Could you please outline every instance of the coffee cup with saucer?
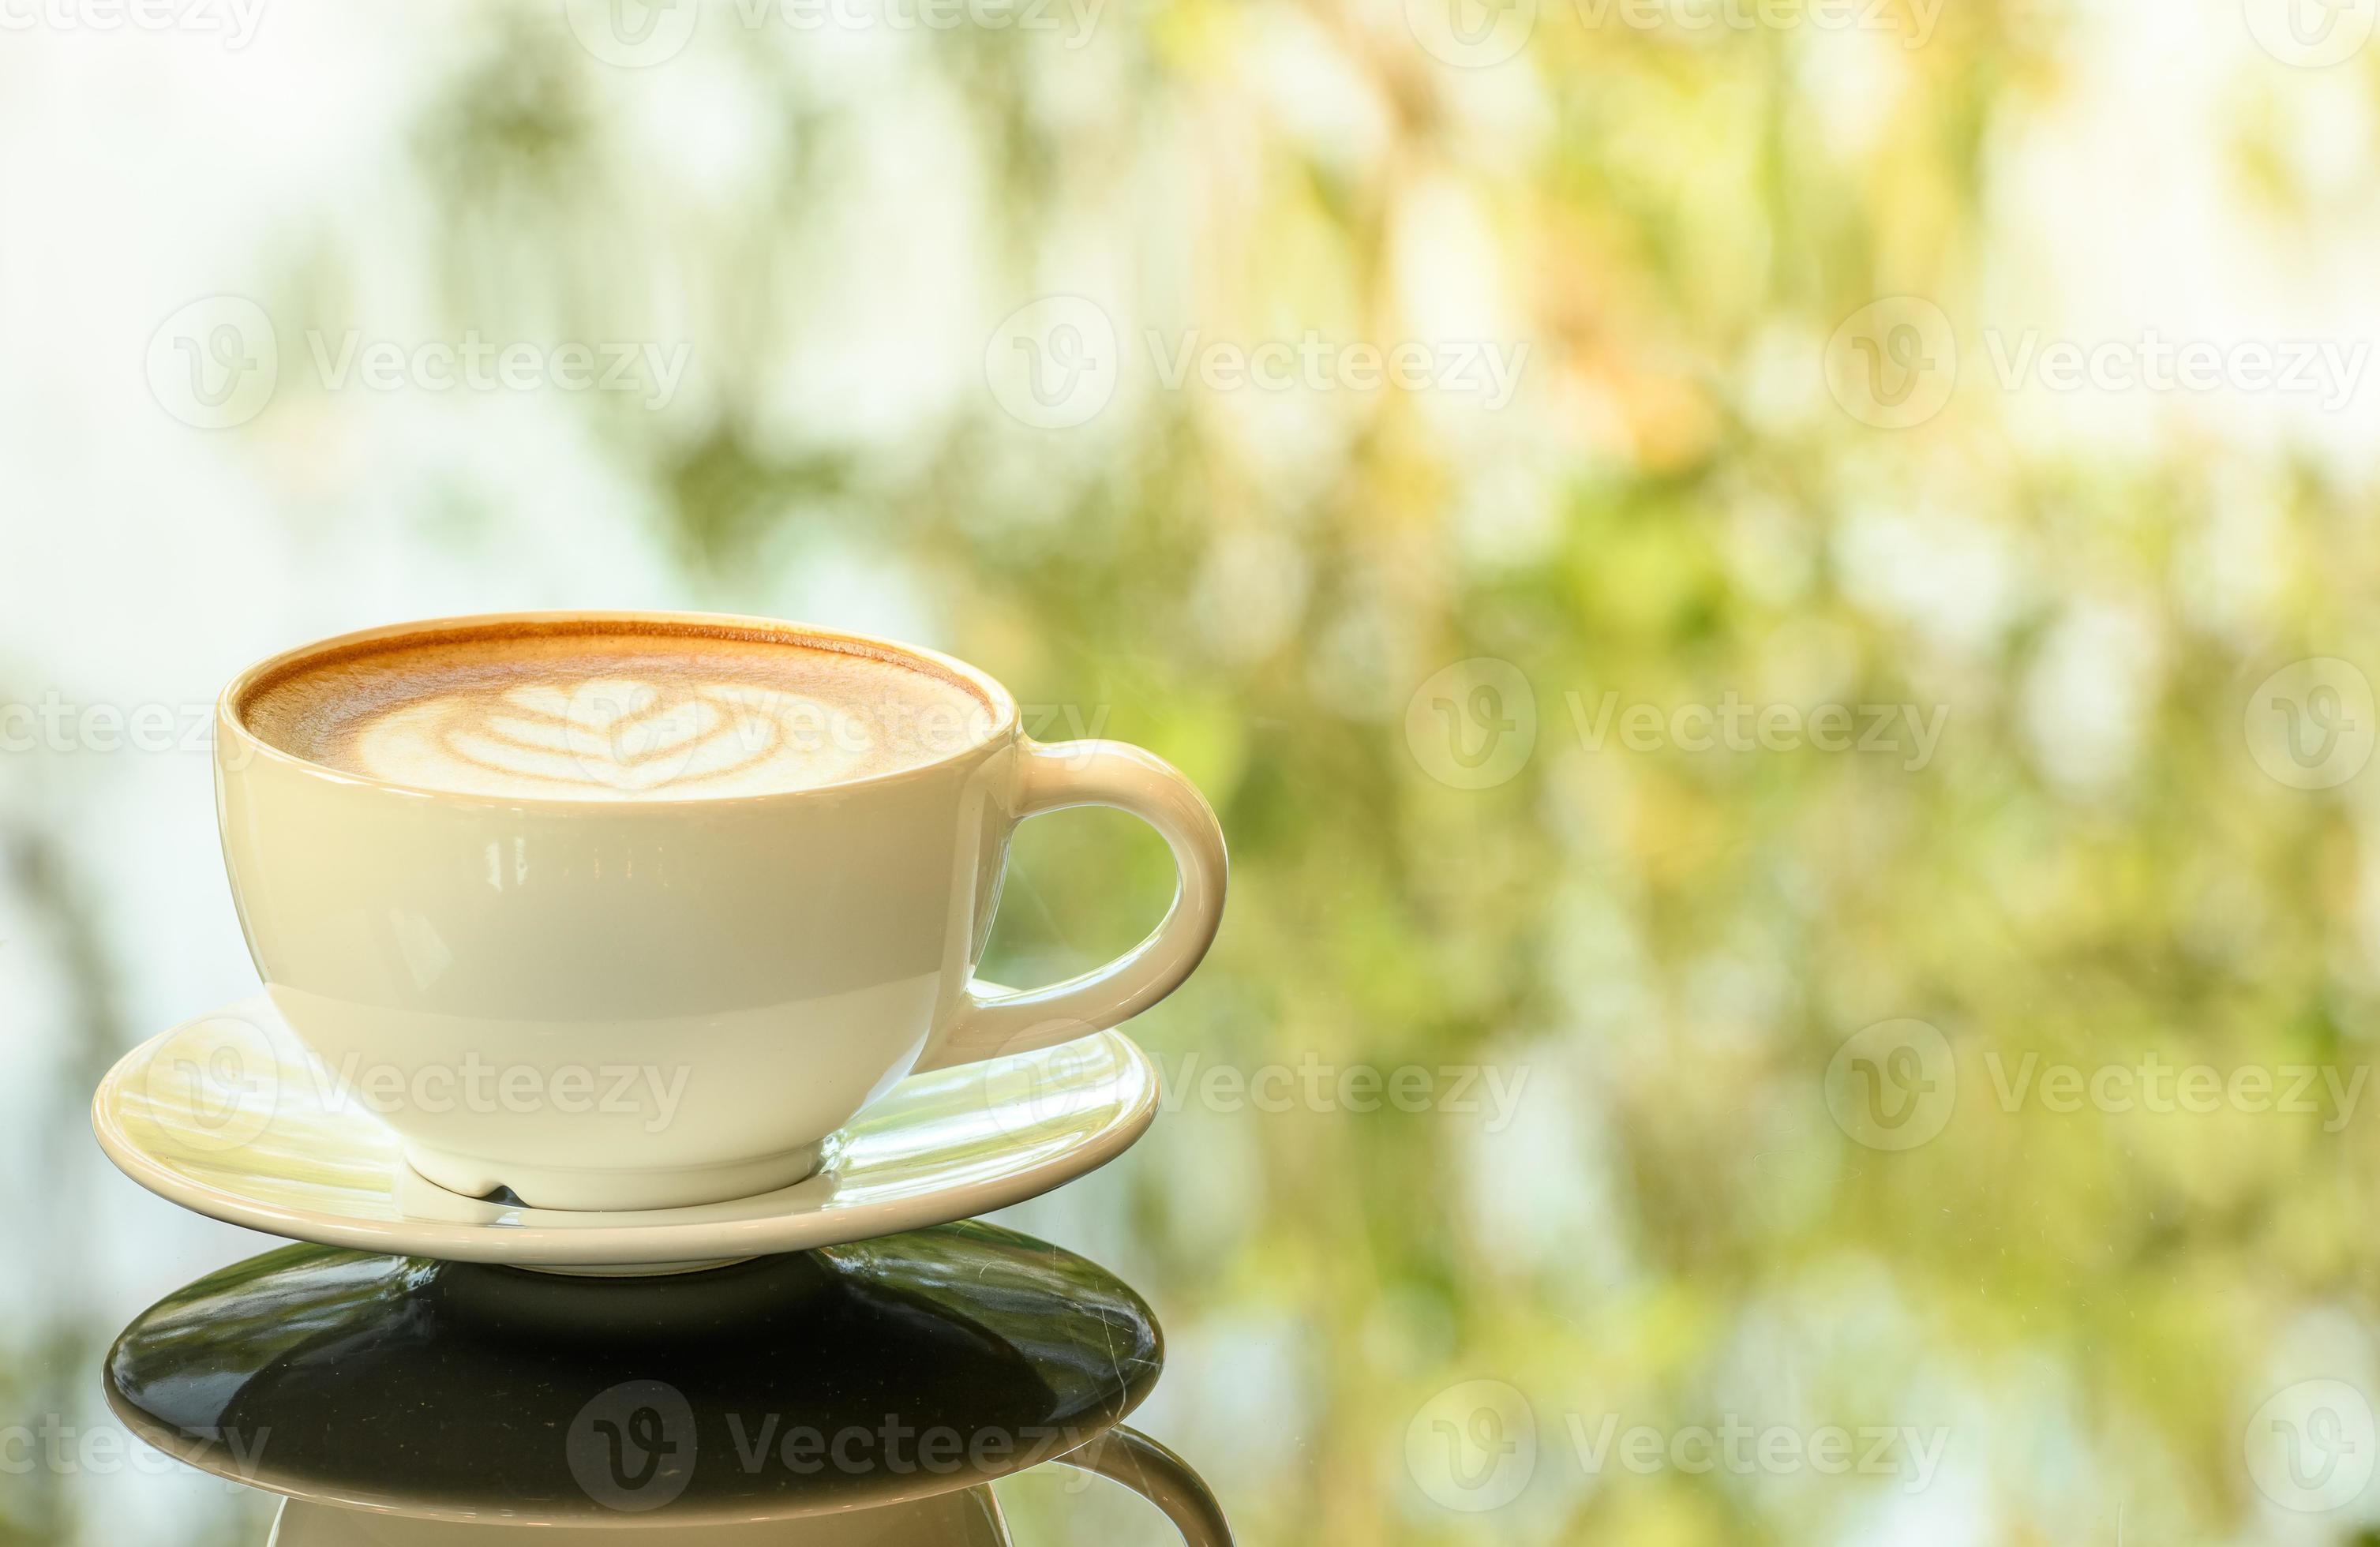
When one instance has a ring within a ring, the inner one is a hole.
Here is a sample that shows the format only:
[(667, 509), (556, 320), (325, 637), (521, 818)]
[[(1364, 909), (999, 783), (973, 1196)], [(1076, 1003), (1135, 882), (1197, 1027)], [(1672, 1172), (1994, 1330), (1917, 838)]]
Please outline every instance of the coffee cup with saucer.
[[(370, 1171), (375, 1209), (402, 1218), (392, 1160), (459, 1198), (501, 1198), (544, 1215), (588, 1210), (644, 1215), (767, 1197), (781, 1222), (791, 1193), (837, 1164), (836, 1134), (924, 1074), (937, 1101), (970, 1078), (958, 1070), (1093, 1039), (1081, 1067), (1111, 1092), (1103, 1144), (1130, 1129), (1145, 1075), (1135, 1049), (1097, 1037), (1172, 993), (1197, 965), (1220, 925), (1227, 862), (1215, 814), (1184, 777), (1147, 752), (1109, 740), (1044, 744), (1026, 735), (1014, 696), (981, 671), (928, 649), (764, 619), (683, 613), (570, 612), (454, 618), (354, 633), (272, 657), (234, 680), (216, 707), (216, 802), (234, 901), (272, 1006), (271, 1019), (346, 1088), (364, 1092), (395, 1150), (313, 1109), (314, 1139)], [(976, 980), (1014, 828), (1029, 816), (1087, 804), (1127, 810), (1159, 830), (1177, 867), (1176, 897), (1155, 932), (1114, 962), (1044, 989), (994, 992)], [(208, 1211), (250, 1207), (262, 1171), (198, 1185), (153, 1160), (156, 1126), (122, 1103), (99, 1114), (112, 1153), (149, 1183)], [(320, 1190), (281, 1224), (286, 1234), (316, 1231)]]

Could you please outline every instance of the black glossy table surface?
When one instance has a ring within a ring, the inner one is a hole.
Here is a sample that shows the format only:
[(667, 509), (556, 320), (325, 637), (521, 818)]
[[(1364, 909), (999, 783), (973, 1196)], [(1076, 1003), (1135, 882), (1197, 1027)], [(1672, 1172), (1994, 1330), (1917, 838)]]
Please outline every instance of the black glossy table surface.
[(956, 1491), (1080, 1451), (1108, 1433), (1148, 1395), (1162, 1367), (1161, 1334), (1141, 1297), (1094, 1263), (1015, 1232), (973, 1222), (680, 1276), (603, 1281), (297, 1246), (254, 1258), (189, 1285), (136, 1319), (106, 1358), (109, 1402), (141, 1436), (193, 1466), (296, 1498), (445, 1519), (533, 1524), (733, 1521), (851, 1510)]

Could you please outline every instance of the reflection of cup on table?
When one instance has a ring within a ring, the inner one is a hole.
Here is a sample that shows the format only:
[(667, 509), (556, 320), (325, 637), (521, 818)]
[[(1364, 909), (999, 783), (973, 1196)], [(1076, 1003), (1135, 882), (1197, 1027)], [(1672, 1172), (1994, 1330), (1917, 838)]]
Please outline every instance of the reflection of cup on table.
[[(705, 1525), (675, 1525), (661, 1519), (632, 1527), (627, 1534), (613, 1527), (546, 1527), (534, 1532), (539, 1547), (1011, 1547), (1011, 1538), (991, 1485), (981, 1486), (841, 1514)], [(1177, 1456), (1130, 1428), (1117, 1428), (1060, 1461), (1109, 1478), (1157, 1505), (1177, 1528), (1186, 1547), (1231, 1547), (1232, 1538), (1214, 1493)], [(284, 1501), (269, 1547), (514, 1547), (523, 1528), (508, 1524), (426, 1519), (368, 1513), (292, 1498)]]
[[(1178, 772), (1145, 752), (1108, 741), (1040, 745), (1023, 734), (1014, 699), (983, 672), (929, 651), (763, 620), (686, 614), (505, 614), (380, 629), (308, 646), (244, 672), (218, 703), (216, 787), (226, 863), (248, 941), (275, 1004), (334, 1082), (354, 1086), (404, 1141), (408, 1162), (440, 1186), (476, 1197), (504, 1190), (540, 1208), (656, 1208), (743, 1196), (791, 1184), (816, 1167), (820, 1142), (908, 1072), (1049, 1045), (1122, 1021), (1164, 997), (1193, 971), (1219, 925), (1226, 874), (1222, 838), (1208, 804)], [(1181, 886), (1162, 925), (1117, 962), (1049, 988), (990, 997), (971, 991), (1013, 828), (1026, 816), (1079, 804), (1109, 804), (1144, 817), (1172, 846)]]
[(187, 1465), (248, 1487), (379, 1519), (444, 1523), (461, 1529), (390, 1540), (546, 1541), (592, 1528), (616, 1542), (713, 1541), (705, 1529), (777, 1522), (790, 1542), (823, 1520), (914, 1520), (918, 1500), (965, 1494), (1056, 1461), (1118, 1481), (1162, 1509), (1195, 1547), (1230, 1542), (1215, 1497), (1181, 1459), (1123, 1425), (1162, 1377), (1164, 1339), (1147, 1300), (1102, 1267), (1057, 1246), (978, 1221), (780, 1255), (679, 1277), (589, 1280), (315, 1247), (286, 1249), (218, 1272), (176, 1291), (132, 1321), (102, 1361), (109, 1408), (134, 1435)]

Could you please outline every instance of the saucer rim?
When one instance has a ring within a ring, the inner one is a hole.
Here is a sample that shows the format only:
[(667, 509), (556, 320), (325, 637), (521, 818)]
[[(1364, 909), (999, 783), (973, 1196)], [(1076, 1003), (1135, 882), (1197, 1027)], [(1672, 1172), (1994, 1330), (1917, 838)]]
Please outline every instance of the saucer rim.
[(216, 1016), (260, 1008), (279, 1019), (261, 994), (189, 1020), (141, 1042), (116, 1060), (93, 1093), (90, 1112), (94, 1137), (110, 1162), (138, 1185), (172, 1203), (220, 1222), (285, 1239), (374, 1253), (523, 1267), (554, 1264), (583, 1268), (631, 1270), (725, 1258), (773, 1255), (868, 1239), (971, 1218), (1035, 1199), (1101, 1168), (1133, 1147), (1150, 1127), (1160, 1103), (1160, 1071), (1148, 1051), (1117, 1028), (1015, 1057), (1036, 1059), (1092, 1040), (1111, 1040), (1139, 1088), (1117, 1117), (1086, 1138), (1023, 1168), (945, 1187), (905, 1199), (804, 1208), (747, 1219), (718, 1221), (652, 1219), (679, 1210), (639, 1211), (650, 1222), (633, 1225), (473, 1224), (446, 1221), (368, 1222), (260, 1201), (225, 1188), (194, 1181), (142, 1147), (120, 1123), (118, 1093), (159, 1047), (188, 1026)]

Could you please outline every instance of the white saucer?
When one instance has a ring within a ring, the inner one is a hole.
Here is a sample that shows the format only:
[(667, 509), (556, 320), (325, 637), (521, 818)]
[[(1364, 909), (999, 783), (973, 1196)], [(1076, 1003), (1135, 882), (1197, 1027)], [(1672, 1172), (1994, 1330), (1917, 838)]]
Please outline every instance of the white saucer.
[[(423, 1179), (406, 1164), (396, 1136), (323, 1076), (261, 996), (177, 1028), (129, 1052), (103, 1081), (91, 1105), (94, 1131), (112, 1162), (149, 1190), (203, 1215), (273, 1235), (380, 1253), (580, 1273), (624, 1275), (674, 1272), (879, 1237), (965, 1218), (1035, 1197), (1092, 1171), (1127, 1150), (1148, 1128), (1158, 1105), (1158, 1073), (1147, 1055), (1121, 1033), (1110, 1031), (1038, 1052), (911, 1076), (829, 1142), (821, 1171), (797, 1185), (740, 1200), (665, 1210), (601, 1213), (540, 1210), (460, 1196)], [(241, 1078), (228, 1085), (215, 1078), (228, 1059)]]

